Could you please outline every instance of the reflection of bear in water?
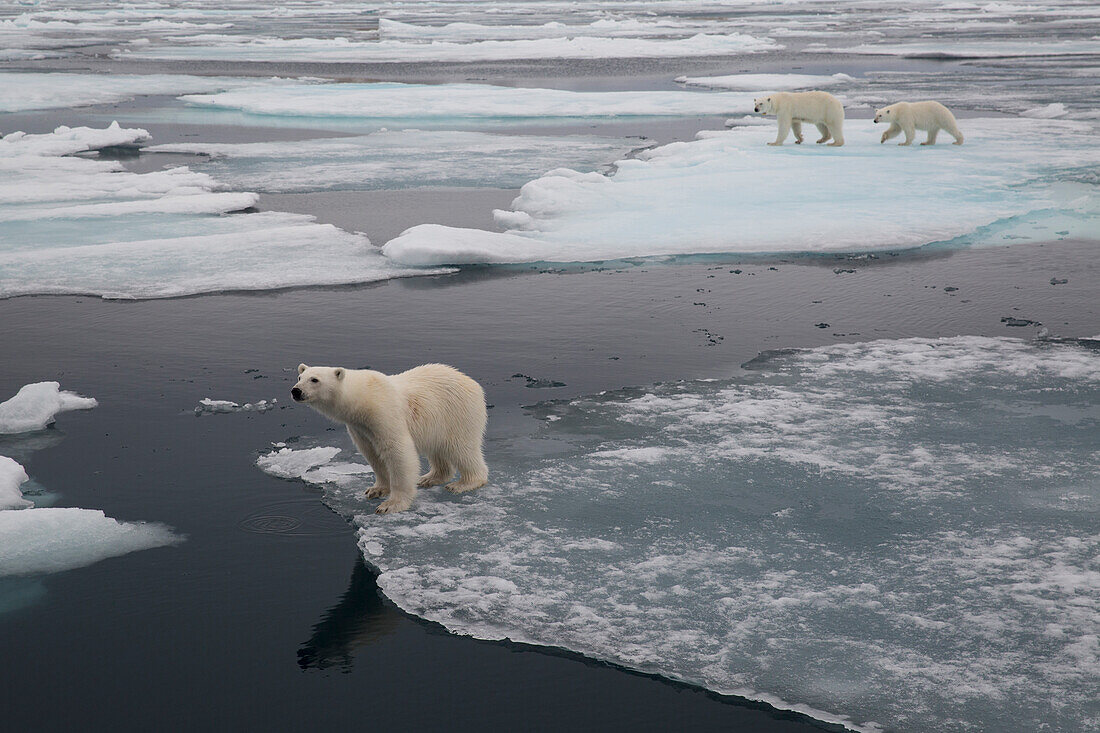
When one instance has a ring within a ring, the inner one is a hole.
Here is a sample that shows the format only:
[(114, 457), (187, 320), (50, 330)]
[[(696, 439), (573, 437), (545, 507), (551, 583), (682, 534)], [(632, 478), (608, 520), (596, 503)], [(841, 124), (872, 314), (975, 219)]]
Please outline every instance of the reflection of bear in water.
[[(370, 370), (356, 370), (339, 367), (309, 367), (302, 363), (298, 368), (299, 378), (291, 396), (334, 420), (345, 424), (352, 440), (371, 465), (377, 481), (367, 492), (367, 498), (389, 496), (376, 510), (378, 514), (408, 510), (418, 489), (448, 482), (457, 472), (461, 477), (445, 487), (457, 494), (484, 486), (488, 471), (481, 451), (487, 416), (483, 390), (475, 381), (452, 367), (439, 364), (423, 365), (393, 376)], [(430, 470), (417, 481), (420, 453), (428, 457)]]
[(822, 136), (816, 142), (820, 144), (832, 139), (830, 146), (842, 146), (844, 142), (843, 130), (844, 110), (839, 100), (831, 94), (821, 91), (790, 93), (785, 91), (754, 100), (754, 112), (766, 115), (773, 114), (777, 116), (778, 124), (778, 132), (776, 140), (768, 145), (781, 146), (792, 129), (798, 145), (803, 142), (801, 122), (809, 122), (815, 124)]
[(879, 143), (884, 143), (904, 131), (906, 140), (898, 145), (908, 146), (912, 143), (917, 129), (926, 131), (928, 135), (927, 140), (920, 145), (934, 145), (939, 131), (943, 129), (955, 138), (955, 145), (963, 144), (963, 135), (959, 130), (953, 114), (941, 103), (934, 101), (901, 102), (876, 110), (874, 123), (887, 122), (891, 125), (882, 135)]
[(314, 627), (310, 638), (298, 651), (298, 664), (303, 669), (325, 669), (338, 666), (345, 672), (351, 671), (354, 649), (373, 642), (387, 635), (397, 628), (402, 619), (400, 612), (385, 604), (379, 593), (375, 577), (360, 556), (355, 565), (347, 589), (338, 603), (326, 612), (324, 616)]

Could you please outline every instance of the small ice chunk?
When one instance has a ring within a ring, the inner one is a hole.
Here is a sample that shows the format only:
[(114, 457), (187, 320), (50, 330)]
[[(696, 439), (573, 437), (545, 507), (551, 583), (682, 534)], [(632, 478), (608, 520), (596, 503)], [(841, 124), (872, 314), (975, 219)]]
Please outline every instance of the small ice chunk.
[(265, 412), (275, 408), (277, 404), (277, 399), (265, 400), (260, 400), (254, 403), (239, 404), (228, 400), (217, 400), (210, 398), (203, 398), (194, 409), (194, 415), (231, 413), (236, 412)]
[(20, 490), (20, 486), (29, 479), (22, 465), (7, 456), (0, 456), (0, 510), (24, 509), (33, 506), (33, 502), (24, 498)]
[(282, 478), (303, 478), (307, 472), (327, 463), (341, 451), (337, 447), (318, 447), (309, 449), (300, 449), (282, 448), (265, 455), (259, 457), (256, 462), (259, 467), (267, 473)]
[(23, 575), (58, 572), (92, 564), (106, 558), (118, 556), (139, 550), (175, 544), (184, 539), (162, 524), (138, 522), (121, 522), (105, 515), (103, 511), (77, 508), (28, 508), (20, 511), (0, 511), (0, 576)]
[(22, 387), (15, 396), (0, 404), (0, 434), (12, 434), (40, 430), (53, 423), (56, 415), (63, 411), (90, 409), (96, 407), (98, 403), (94, 398), (83, 397), (73, 392), (60, 390), (60, 383), (53, 381), (28, 384)]
[(1021, 116), (1040, 119), (1051, 119), (1065, 116), (1069, 112), (1063, 103), (1052, 103), (1047, 105), (1033, 108), (1021, 112)]

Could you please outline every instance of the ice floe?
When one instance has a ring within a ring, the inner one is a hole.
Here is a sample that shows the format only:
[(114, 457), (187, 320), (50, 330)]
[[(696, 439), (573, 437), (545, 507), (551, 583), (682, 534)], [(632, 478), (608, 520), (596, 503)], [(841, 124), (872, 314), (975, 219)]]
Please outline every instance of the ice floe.
[(778, 91), (827, 87), (854, 82), (853, 77), (842, 73), (827, 75), (795, 74), (744, 74), (698, 77), (681, 76), (676, 78), (676, 82), (689, 86), (740, 91)]
[(186, 95), (181, 98), (194, 105), (247, 112), (254, 114), (321, 118), (342, 117), (362, 119), (448, 120), (509, 119), (599, 118), (635, 116), (721, 115), (742, 111), (751, 106), (752, 95), (747, 94), (676, 91), (670, 92), (641, 91), (587, 92), (537, 88), (519, 88), (479, 84), (413, 84), (387, 83), (306, 84), (281, 86), (276, 93), (267, 88), (239, 89), (216, 94)]
[(435, 186), (489, 186), (515, 189), (534, 177), (563, 164), (588, 169), (599, 168), (646, 144), (644, 140), (577, 135), (561, 136), (512, 135), (448, 131), (402, 130), (382, 131), (364, 136), (327, 138), (287, 142), (227, 144), (209, 143), (178, 143), (146, 147), (147, 152), (188, 153), (209, 156), (209, 160), (196, 162), (190, 166), (210, 173), (222, 187), (269, 192), (419, 188)]
[(70, 391), (62, 391), (57, 381), (46, 381), (25, 385), (12, 397), (0, 404), (0, 434), (11, 434), (42, 430), (54, 421), (57, 414), (65, 411), (90, 409), (96, 407), (98, 403), (94, 398), (84, 397)]
[(999, 338), (959, 337), (870, 342), (764, 354), (735, 378), (670, 383), (535, 406), (536, 436), (562, 448), (550, 459), (503, 455), (489, 446), (492, 485), (463, 497), (425, 489), (411, 512), (379, 518), (361, 494), (369, 482), (351, 446), (303, 451), (284, 447), (258, 461), (266, 471), (319, 484), (329, 505), (355, 521), (364, 558), (380, 570), (379, 586), (400, 607), (462, 634), (560, 647), (636, 669), (766, 701), (861, 729), (937, 731), (1088, 728), (1094, 720), (1100, 587), (1096, 424), (1100, 416), (1100, 362), (1091, 348)]
[[(256, 87), (264, 84), (264, 80), (227, 77), (209, 77), (189, 75), (150, 74), (146, 75), (18, 72), (0, 72), (0, 113), (55, 108), (69, 108), (118, 102), (148, 95), (175, 95), (216, 92), (243, 86)], [(272, 79), (265, 83), (276, 84), (282, 80)]]
[(520, 40), (489, 40), (460, 43), (437, 41), (426, 43), (361, 40), (345, 38), (283, 38), (269, 37), (247, 38), (239, 36), (208, 34), (188, 45), (127, 46), (117, 53), (117, 57), (175, 60), (207, 59), (287, 62), (292, 61), (390, 63), (421, 61), (444, 62), (545, 59), (663, 58), (736, 55), (783, 48), (770, 38), (733, 32), (711, 35), (700, 33), (687, 38), (661, 39), (577, 36)]
[(998, 118), (963, 120), (966, 145), (904, 148), (878, 144), (883, 127), (866, 120), (849, 120), (845, 127), (846, 146), (839, 148), (789, 144), (778, 148), (765, 145), (775, 137), (775, 129), (758, 126), (735, 127), (725, 132), (700, 132), (699, 139), (642, 151), (636, 158), (620, 161), (613, 175), (558, 169), (524, 185), (509, 211), (495, 213), (506, 233), (427, 225), (414, 226), (386, 244), (382, 251), (397, 263), (416, 266), (541, 261), (590, 261), (645, 256), (726, 253), (862, 252), (913, 248), (935, 243), (984, 245), (1020, 241), (1045, 241), (1065, 236), (1100, 239), (1100, 205), (1092, 172), (1100, 162), (1091, 124), (1070, 121)]
[(16, 461), (8, 457), (0, 455), (0, 510), (24, 509), (33, 505), (32, 501), (25, 499), (20, 489), (21, 485), (29, 480), (24, 468)]
[[(381, 257), (365, 236), (317, 222), (309, 216), (276, 212), (234, 213), (252, 206), (258, 198), (254, 192), (216, 192), (217, 182), (207, 174), (180, 167), (145, 173), (128, 172), (116, 161), (72, 156), (78, 153), (123, 146), (139, 146), (149, 138), (145, 130), (120, 128), (116, 123), (105, 129), (59, 127), (54, 133), (35, 135), (13, 132), (0, 141), (0, 298), (28, 294), (90, 294), (120, 298), (166, 297), (225, 290), (254, 290), (309, 285), (363, 283), (420, 273), (396, 267)], [(301, 256), (304, 247), (312, 253), (306, 261)]]

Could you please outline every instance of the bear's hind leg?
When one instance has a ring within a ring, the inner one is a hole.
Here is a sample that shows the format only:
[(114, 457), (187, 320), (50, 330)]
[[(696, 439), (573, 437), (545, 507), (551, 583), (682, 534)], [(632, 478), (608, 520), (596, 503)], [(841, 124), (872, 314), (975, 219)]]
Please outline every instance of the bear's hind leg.
[(800, 144), (803, 142), (803, 138), (801, 126), (801, 120), (792, 120), (791, 127), (792, 131), (794, 132), (796, 144)]
[(935, 145), (937, 136), (940, 128), (934, 127), (928, 130), (928, 136), (925, 142), (921, 143), (921, 145)]
[(962, 145), (964, 141), (963, 135), (956, 125), (946, 131), (953, 136), (954, 140), (953, 145)]
[(816, 126), (822, 137), (815, 142), (819, 144), (826, 142), (830, 139), (832, 135), (827, 125), (822, 123), (817, 123)]
[(447, 484), (445, 488), (453, 493), (462, 493), (482, 487), (487, 483), (488, 469), (483, 457), (480, 445), (473, 445), (467, 447), (451, 457), (452, 464), (457, 468), (460, 478), (452, 483)]
[(429, 455), (429, 472), (421, 476), (417, 484), (420, 489), (447, 483), (455, 473), (443, 455)]

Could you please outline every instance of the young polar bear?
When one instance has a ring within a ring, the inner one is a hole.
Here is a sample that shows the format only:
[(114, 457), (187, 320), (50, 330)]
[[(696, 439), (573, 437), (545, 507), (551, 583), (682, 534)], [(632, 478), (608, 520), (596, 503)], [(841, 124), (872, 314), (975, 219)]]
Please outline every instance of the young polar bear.
[(876, 110), (874, 118), (874, 123), (889, 122), (890, 126), (882, 135), (879, 143), (884, 143), (904, 131), (906, 140), (898, 145), (910, 146), (915, 137), (915, 130), (919, 129), (928, 132), (927, 140), (920, 145), (934, 145), (939, 131), (943, 129), (953, 136), (955, 145), (963, 144), (964, 139), (951, 112), (941, 103), (934, 101), (922, 101), (918, 102), (901, 102)]
[[(445, 487), (454, 493), (468, 492), (486, 484), (488, 471), (481, 449), (487, 418), (484, 392), (477, 382), (452, 367), (440, 364), (425, 364), (392, 376), (375, 371), (298, 365), (299, 380), (292, 389), (292, 397), (347, 427), (348, 433), (375, 473), (376, 483), (365, 492), (368, 498), (388, 496), (375, 511), (381, 514), (407, 510), (416, 496), (416, 488), (446, 483), (457, 472), (461, 477)], [(429, 472), (418, 479), (420, 453), (428, 456)]]
[(806, 92), (781, 92), (754, 100), (754, 111), (763, 115), (776, 114), (778, 123), (778, 134), (776, 140), (768, 145), (778, 146), (783, 144), (790, 130), (794, 130), (797, 145), (803, 142), (801, 127), (802, 122), (814, 123), (822, 137), (815, 142), (821, 144), (832, 138), (831, 146), (842, 146), (844, 142), (843, 132), (844, 110), (839, 100), (831, 94), (821, 91), (808, 91)]

